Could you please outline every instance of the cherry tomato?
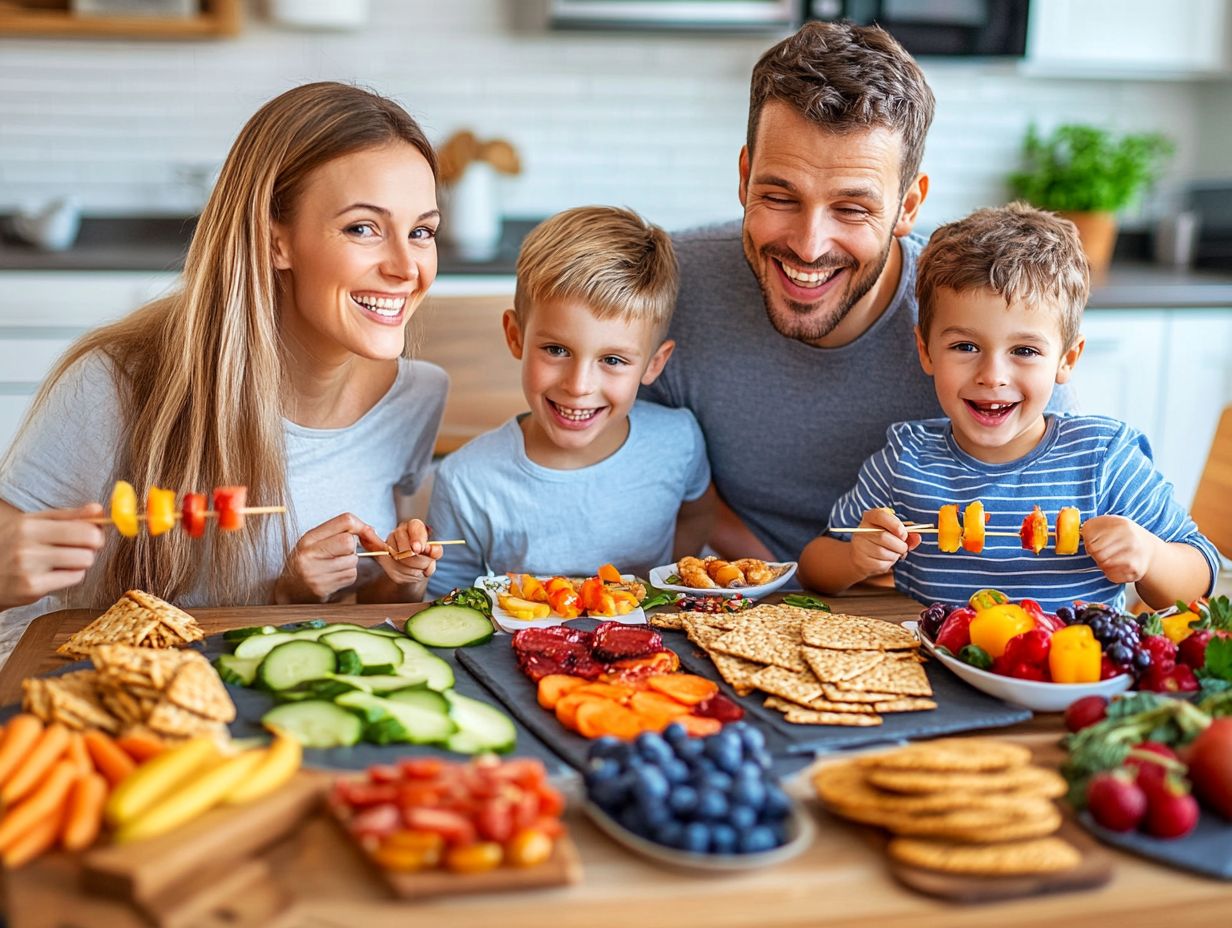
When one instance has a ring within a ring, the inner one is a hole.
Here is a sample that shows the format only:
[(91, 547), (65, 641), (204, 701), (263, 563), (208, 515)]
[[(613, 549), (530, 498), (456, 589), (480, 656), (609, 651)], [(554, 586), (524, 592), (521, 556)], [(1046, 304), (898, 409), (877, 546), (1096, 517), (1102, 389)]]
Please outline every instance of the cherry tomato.
[(445, 864), (448, 869), (461, 873), (476, 873), (488, 871), (500, 866), (503, 860), (504, 852), (500, 844), (493, 842), (479, 842), (463, 846), (453, 847), (445, 854)]
[(532, 867), (545, 863), (553, 854), (554, 842), (548, 835), (534, 828), (527, 828), (518, 832), (507, 845), (507, 858), (510, 864), (517, 867)]

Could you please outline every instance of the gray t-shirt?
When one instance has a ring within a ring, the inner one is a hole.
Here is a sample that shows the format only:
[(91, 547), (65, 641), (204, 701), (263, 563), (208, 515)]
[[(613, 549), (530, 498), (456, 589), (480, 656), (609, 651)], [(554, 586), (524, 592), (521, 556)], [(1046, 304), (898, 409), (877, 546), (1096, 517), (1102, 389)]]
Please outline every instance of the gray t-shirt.
[[(713, 477), (719, 494), (780, 560), (796, 559), (806, 544), (825, 528), (832, 504), (855, 483), (862, 461), (883, 447), (886, 428), (893, 422), (942, 416), (931, 378), (920, 368), (913, 332), (918, 309), (915, 297), (916, 262), (926, 241), (917, 235), (900, 238), (903, 271), (889, 306), (867, 331), (846, 346), (820, 349), (780, 335), (767, 318), (762, 292), (743, 254), (740, 221), (680, 233), (673, 237), (680, 267), (680, 290), (669, 334), (677, 343), (671, 362), (657, 381), (640, 393), (644, 398), (670, 406), (689, 408), (696, 416), (706, 440)], [(1049, 409), (1069, 410), (1068, 392), (1058, 388)]]
[(518, 417), (466, 444), (439, 464), (427, 517), (435, 538), (465, 538), (468, 545), (448, 547), (427, 587), (432, 597), (472, 583), (478, 575), (516, 571), (542, 575), (563, 574), (587, 576), (609, 561), (623, 571), (645, 575), (649, 568), (671, 562), (676, 519), (681, 503), (699, 498), (711, 481), (702, 434), (691, 412), (639, 401), (631, 408), (629, 437), (615, 453), (592, 466), (571, 470), (551, 469), (532, 462), (527, 456)]
[[(410, 494), (428, 472), (449, 383), (443, 370), (430, 363), (402, 359), (391, 389), (366, 413), (348, 428), (312, 429), (284, 420), (288, 496), (287, 500), (249, 500), (249, 505), (287, 504), (291, 545), (306, 531), (343, 512), (350, 512), (370, 523), (383, 538), (397, 525), (394, 489)], [(0, 497), (22, 511), (76, 506), (110, 497), (119, 431), (117, 397), (109, 360), (92, 354), (71, 368), (51, 392), (46, 406), (14, 448), (8, 465), (0, 474)], [(252, 516), (245, 530), (261, 532), (259, 583), (249, 592), (246, 602), (271, 602), (272, 584), (281, 573), (287, 552), (278, 516)], [(6, 657), (32, 618), (65, 606), (67, 593), (59, 593), (28, 606), (0, 613), (0, 656)], [(224, 605), (210, 601), (203, 578), (194, 589), (177, 601), (184, 606)], [(209, 560), (209, 531), (201, 544), (203, 562)]]

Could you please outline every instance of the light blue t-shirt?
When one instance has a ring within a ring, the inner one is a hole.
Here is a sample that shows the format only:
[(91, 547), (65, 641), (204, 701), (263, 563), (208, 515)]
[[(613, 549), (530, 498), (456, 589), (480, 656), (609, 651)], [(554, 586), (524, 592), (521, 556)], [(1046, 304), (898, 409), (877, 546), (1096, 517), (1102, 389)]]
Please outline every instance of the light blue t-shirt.
[(629, 437), (615, 453), (594, 465), (574, 470), (550, 469), (529, 460), (517, 417), (475, 439), (440, 462), (426, 519), (435, 538), (465, 538), (468, 545), (447, 547), (428, 585), (429, 595), (436, 597), (455, 587), (472, 586), (477, 576), (515, 571), (543, 575), (592, 575), (602, 564), (611, 562), (624, 572), (644, 576), (650, 568), (671, 562), (677, 512), (683, 502), (698, 499), (709, 486), (710, 473), (701, 431), (691, 413), (638, 400), (629, 412)]
[[(1017, 461), (991, 465), (971, 457), (956, 444), (948, 418), (898, 423), (887, 429), (888, 444), (863, 464), (855, 487), (839, 498), (831, 510), (829, 525), (844, 527), (857, 526), (866, 510), (889, 505), (900, 519), (936, 525), (939, 506), (954, 503), (962, 510), (972, 501), (981, 500), (990, 516), (986, 530), (1018, 533), (1024, 518), (1037, 503), (1047, 516), (1052, 531), (1059, 508), (1078, 507), (1082, 521), (1101, 515), (1125, 516), (1165, 541), (1187, 543), (1201, 551), (1216, 577), (1219, 556), (1173, 496), (1171, 484), (1154, 468), (1149, 444), (1142, 434), (1118, 420), (1096, 416), (1049, 416), (1044, 437), (1033, 451)], [(1076, 555), (1058, 557), (1053, 549), (1055, 537), (1039, 555), (1023, 549), (1018, 537), (987, 537), (982, 553), (941, 553), (934, 535), (925, 535), (923, 543), (894, 567), (896, 589), (921, 602), (963, 602), (979, 588), (995, 587), (1014, 599), (1033, 598), (1050, 610), (1078, 599), (1124, 606), (1125, 587), (1108, 580), (1082, 546)], [(830, 531), (833, 536), (849, 541), (852, 535)]]

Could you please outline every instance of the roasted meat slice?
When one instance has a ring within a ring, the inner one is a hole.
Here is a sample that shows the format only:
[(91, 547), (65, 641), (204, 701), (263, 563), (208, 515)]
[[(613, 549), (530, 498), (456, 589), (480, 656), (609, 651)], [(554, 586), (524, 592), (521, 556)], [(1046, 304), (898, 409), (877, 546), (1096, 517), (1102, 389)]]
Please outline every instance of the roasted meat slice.
[(591, 646), (591, 632), (559, 625), (542, 628), (528, 628), (517, 631), (512, 638), (512, 647), (518, 654), (529, 653), (546, 653), (562, 648), (588, 654)]
[(601, 661), (612, 661), (644, 657), (665, 649), (662, 638), (658, 631), (644, 625), (629, 625), (616, 622), (603, 622), (595, 629), (592, 647), (594, 657)]

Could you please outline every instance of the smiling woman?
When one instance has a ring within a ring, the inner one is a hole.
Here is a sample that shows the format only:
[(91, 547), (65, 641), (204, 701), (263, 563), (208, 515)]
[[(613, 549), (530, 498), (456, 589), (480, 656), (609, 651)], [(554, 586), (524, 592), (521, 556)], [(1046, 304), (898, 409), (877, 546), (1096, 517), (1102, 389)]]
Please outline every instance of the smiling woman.
[[(36, 400), (29, 418), (0, 467), (0, 516), (86, 504), (122, 476), (144, 489), (158, 485), (182, 491), (223, 484), (245, 484), (254, 503), (287, 503), (287, 516), (241, 532), (195, 541), (180, 533), (118, 541), (112, 536), (82, 587), (0, 620), (0, 654), (36, 613), (67, 603), (102, 606), (133, 585), (188, 605), (325, 600), (345, 589), (382, 601), (418, 599), (440, 553), (419, 521), (396, 524), (394, 488), (412, 493), (428, 466), (447, 387), (444, 373), (431, 364), (403, 359), (406, 325), (436, 276), (436, 158), (422, 130), (400, 106), (373, 93), (341, 83), (317, 83), (296, 88), (270, 101), (249, 120), (230, 151), (187, 254), (183, 289), (83, 338), (61, 359)], [(382, 558), (377, 578), (359, 578), (355, 538), (368, 550), (415, 549), (415, 558)]]

